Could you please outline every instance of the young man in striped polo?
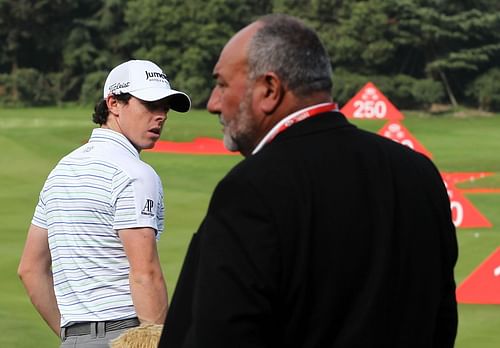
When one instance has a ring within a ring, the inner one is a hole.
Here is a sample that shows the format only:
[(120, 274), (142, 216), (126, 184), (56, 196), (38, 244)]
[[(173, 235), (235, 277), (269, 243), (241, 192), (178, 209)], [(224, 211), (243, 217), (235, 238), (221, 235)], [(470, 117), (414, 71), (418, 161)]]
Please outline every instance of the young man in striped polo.
[(163, 324), (167, 310), (167, 292), (157, 252), (156, 243), (163, 229), (164, 209), (162, 184), (156, 172), (139, 158), (140, 150), (152, 148), (161, 134), (169, 109), (185, 113), (190, 107), (190, 98), (184, 93), (171, 89), (168, 78), (157, 65), (149, 61), (132, 60), (119, 65), (110, 72), (105, 83), (103, 98), (96, 106), (93, 121), (101, 126), (94, 129), (88, 142), (62, 159), (51, 172), (42, 189), (28, 233), (18, 272), (34, 306), (53, 331), (62, 338), (62, 347), (109, 347), (109, 341), (117, 337), (125, 330), (143, 323)]

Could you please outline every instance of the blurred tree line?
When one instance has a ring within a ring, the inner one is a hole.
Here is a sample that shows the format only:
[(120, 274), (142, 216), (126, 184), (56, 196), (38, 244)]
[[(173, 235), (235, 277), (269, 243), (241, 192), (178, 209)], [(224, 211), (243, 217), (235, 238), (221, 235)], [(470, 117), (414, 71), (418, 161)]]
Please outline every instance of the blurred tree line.
[(212, 84), (211, 71), (225, 42), (236, 31), (263, 14), (280, 12), (298, 16), (318, 31), (330, 55), (334, 72), (333, 96), (342, 105), (368, 81), (372, 81), (400, 108), (426, 108), (435, 103), (472, 106), (488, 110), (500, 110), (500, 4), (497, 0), (362, 0), (354, 1), (332, 0), (0, 0), (0, 105), (50, 105), (68, 102), (95, 103), (101, 96), (103, 83), (109, 69), (127, 59), (150, 59), (162, 66), (175, 87), (189, 92), (195, 106), (203, 107), (208, 98)]

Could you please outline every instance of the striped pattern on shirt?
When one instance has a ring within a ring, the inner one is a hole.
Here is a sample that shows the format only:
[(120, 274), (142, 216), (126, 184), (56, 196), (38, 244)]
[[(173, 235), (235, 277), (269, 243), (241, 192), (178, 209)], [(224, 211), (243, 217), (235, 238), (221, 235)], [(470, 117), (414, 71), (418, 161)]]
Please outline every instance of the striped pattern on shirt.
[(122, 134), (106, 129), (94, 129), (89, 142), (62, 159), (50, 174), (42, 190), (32, 223), (48, 230), (55, 292), (61, 316), (61, 327), (71, 322), (117, 320), (136, 316), (131, 297), (129, 283), (129, 264), (117, 231), (121, 229), (139, 227), (150, 227), (157, 230), (157, 239), (163, 229), (164, 210), (162, 185), (159, 177), (151, 167), (140, 160), (138, 152)]

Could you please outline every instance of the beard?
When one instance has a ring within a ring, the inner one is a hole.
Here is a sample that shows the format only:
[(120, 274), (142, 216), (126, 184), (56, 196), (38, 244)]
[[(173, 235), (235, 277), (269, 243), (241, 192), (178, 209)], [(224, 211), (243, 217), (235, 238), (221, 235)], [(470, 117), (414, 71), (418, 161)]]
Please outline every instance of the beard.
[[(223, 140), (225, 148), (230, 151), (234, 152), (238, 151), (245, 156), (249, 155), (254, 148), (256, 139), (255, 134), (258, 130), (258, 126), (253, 114), (250, 106), (251, 102), (252, 92), (252, 88), (247, 88), (244, 96), (241, 102), (237, 113), (228, 124), (224, 124), (224, 135)], [(221, 119), (223, 119), (223, 115), (221, 115)]]

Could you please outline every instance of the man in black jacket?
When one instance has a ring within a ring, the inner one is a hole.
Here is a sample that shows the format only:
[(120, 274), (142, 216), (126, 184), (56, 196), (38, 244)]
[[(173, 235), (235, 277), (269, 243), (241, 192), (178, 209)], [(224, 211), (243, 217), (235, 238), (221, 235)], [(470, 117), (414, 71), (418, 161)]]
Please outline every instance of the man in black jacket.
[(246, 158), (232, 169), (217, 185), (204, 220), (191, 242), (169, 311), (159, 347), (452, 347), (456, 336), (457, 314), (453, 268), (457, 257), (457, 244), (447, 193), (439, 173), (428, 158), (391, 140), (356, 128), (339, 112), (331, 97), (330, 60), (316, 34), (295, 18), (282, 15), (270, 15), (260, 19), (241, 30), (226, 44), (214, 69), (215, 84), (207, 109), (218, 116), (223, 128), (225, 146), (232, 151), (240, 151)]

